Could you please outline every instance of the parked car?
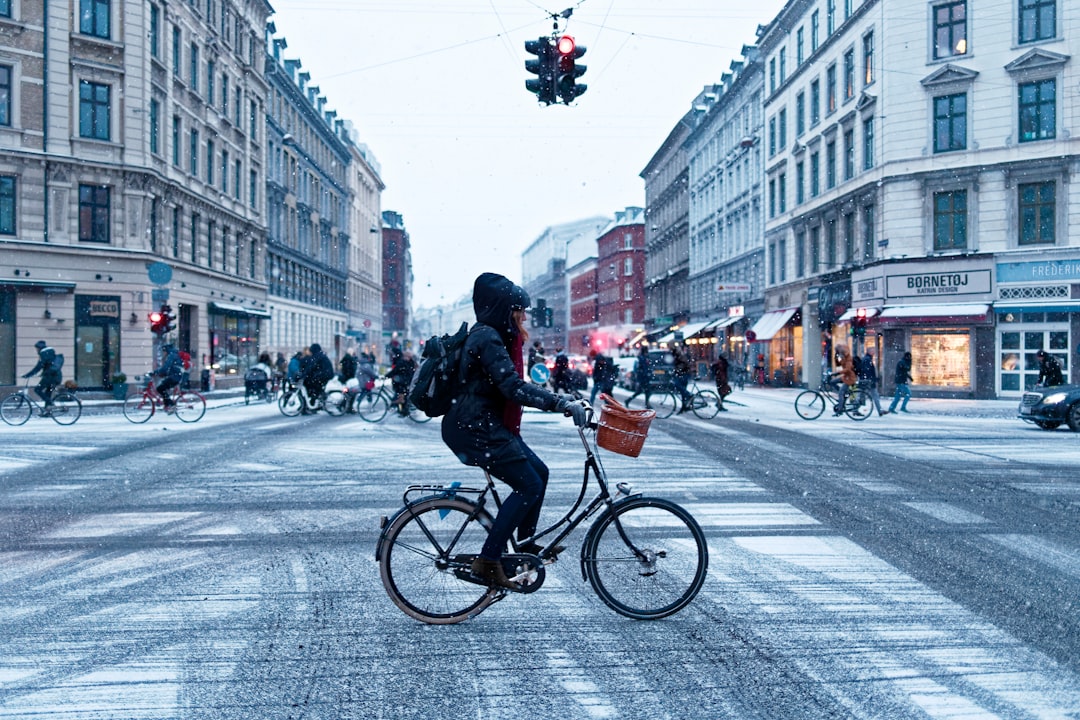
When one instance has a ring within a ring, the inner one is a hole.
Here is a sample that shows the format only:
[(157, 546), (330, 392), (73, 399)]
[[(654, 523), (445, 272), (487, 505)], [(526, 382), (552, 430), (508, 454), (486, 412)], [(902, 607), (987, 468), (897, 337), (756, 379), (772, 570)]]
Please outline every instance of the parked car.
[(616, 382), (617, 386), (631, 391), (634, 387), (633, 372), (636, 360), (634, 356), (615, 358), (615, 364), (618, 369), (618, 373)]
[(1053, 430), (1066, 422), (1072, 431), (1080, 433), (1080, 385), (1062, 385), (1050, 387), (1036, 387), (1024, 393), (1018, 411), (1018, 417), (1027, 422), (1032, 422), (1042, 429)]

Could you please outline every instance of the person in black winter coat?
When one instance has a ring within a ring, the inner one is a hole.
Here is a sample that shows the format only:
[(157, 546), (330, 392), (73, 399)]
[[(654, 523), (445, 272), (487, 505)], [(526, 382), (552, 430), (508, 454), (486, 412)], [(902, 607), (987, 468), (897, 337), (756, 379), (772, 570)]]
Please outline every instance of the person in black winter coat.
[(46, 408), (52, 405), (52, 394), (54, 389), (62, 383), (62, 373), (56, 361), (57, 355), (54, 350), (44, 340), (40, 340), (35, 343), (35, 347), (38, 353), (38, 361), (32, 369), (22, 376), (25, 380), (40, 372), (41, 379), (34, 392), (44, 401)]
[[(334, 368), (332, 362), (322, 349), (320, 344), (314, 342), (309, 349), (309, 354), (301, 359), (300, 376), (308, 395), (308, 403), (312, 402), (324, 392), (326, 384), (335, 376)], [(308, 407), (303, 407), (302, 412), (306, 413), (311, 411)]]
[[(472, 563), (473, 575), (499, 586), (517, 588), (506, 575), (500, 560), (516, 528), (518, 540), (526, 540), (535, 533), (548, 479), (548, 468), (525, 443), (520, 434), (522, 406), (572, 414), (576, 425), (585, 423), (584, 407), (523, 379), (524, 366), (522, 348), (527, 338), (524, 322), (530, 301), (527, 292), (499, 274), (483, 273), (474, 282), (473, 303), (477, 321), (471, 329), (463, 348), (463, 383), (450, 410), (443, 419), (441, 432), (444, 441), (462, 463), (483, 468), (514, 489), (499, 511), (480, 554)], [(533, 541), (518, 547), (523, 552), (538, 554), (541, 548)], [(562, 548), (554, 547), (548, 553), (556, 553)]]
[(894, 378), (895, 390), (894, 397), (887, 412), (896, 412), (898, 403), (903, 401), (899, 411), (907, 413), (907, 404), (911, 397), (909, 384), (913, 378), (911, 374), (913, 359), (911, 352), (905, 352), (901, 359), (896, 366)]
[(171, 412), (175, 404), (175, 400), (171, 397), (170, 390), (180, 384), (184, 372), (183, 361), (177, 348), (172, 343), (166, 343), (161, 347), (163, 359), (161, 366), (153, 371), (152, 375), (163, 379), (156, 387), (157, 391), (161, 395), (166, 412)]
[(1036, 354), (1040, 364), (1037, 384), (1047, 387), (1057, 386), (1065, 383), (1062, 368), (1060, 362), (1052, 354), (1048, 353), (1044, 350), (1040, 349)]

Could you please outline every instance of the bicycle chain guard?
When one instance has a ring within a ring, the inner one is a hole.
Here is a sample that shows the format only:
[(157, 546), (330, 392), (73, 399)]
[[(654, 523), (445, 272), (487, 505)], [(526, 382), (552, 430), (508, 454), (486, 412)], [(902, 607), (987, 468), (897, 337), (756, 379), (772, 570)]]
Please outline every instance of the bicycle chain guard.
[[(500, 587), (496, 589), (523, 594), (529, 594), (538, 590), (542, 586), (546, 576), (544, 563), (535, 555), (521, 553), (503, 555), (502, 560), (504, 571), (508, 578), (520, 586), (519, 590)], [(487, 586), (487, 582), (472, 575), (470, 567), (473, 559), (478, 556), (472, 554), (455, 555), (452, 559), (455, 566), (452, 570), (455, 576), (464, 581)]]

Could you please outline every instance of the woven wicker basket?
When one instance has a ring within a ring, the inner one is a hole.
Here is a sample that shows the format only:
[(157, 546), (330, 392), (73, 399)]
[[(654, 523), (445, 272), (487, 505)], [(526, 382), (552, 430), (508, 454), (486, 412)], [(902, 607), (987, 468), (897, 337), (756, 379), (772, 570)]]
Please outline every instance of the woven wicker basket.
[(601, 399), (606, 403), (602, 406), (596, 440), (598, 446), (609, 451), (633, 457), (639, 456), (644, 444), (651, 423), (656, 414), (653, 410), (636, 410), (628, 409), (609, 395), (602, 394)]

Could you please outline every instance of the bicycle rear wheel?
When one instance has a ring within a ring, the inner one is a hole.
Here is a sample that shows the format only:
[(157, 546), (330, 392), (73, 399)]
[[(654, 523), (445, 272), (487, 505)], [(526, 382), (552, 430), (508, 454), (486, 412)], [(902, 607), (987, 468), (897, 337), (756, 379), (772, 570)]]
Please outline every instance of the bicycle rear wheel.
[(365, 421), (372, 422), (379, 422), (385, 417), (389, 409), (389, 404), (386, 398), (382, 393), (369, 392), (356, 399), (355, 403), (356, 411)]
[(204, 416), (206, 409), (206, 404), (205, 400), (199, 393), (190, 390), (181, 392), (176, 399), (175, 408), (175, 414), (182, 422), (189, 423), (197, 422)]
[(655, 411), (657, 419), (662, 419), (670, 417), (681, 404), (681, 400), (677, 397), (675, 393), (668, 391), (659, 391), (651, 394), (650, 401), (651, 408)]
[(821, 416), (827, 407), (827, 403), (826, 399), (820, 392), (812, 390), (807, 390), (802, 392), (796, 397), (794, 405), (797, 414), (804, 420), (814, 420)]
[(0, 416), (6, 424), (16, 426), (21, 425), (27, 422), (32, 413), (31, 401), (26, 397), (20, 393), (16, 393), (7, 397), (0, 405)]
[(299, 415), (302, 408), (303, 398), (298, 390), (294, 389), (283, 393), (278, 402), (278, 406), (281, 413), (288, 417), (293, 417)]
[(871, 413), (873, 409), (873, 405), (869, 395), (866, 391), (861, 388), (855, 388), (849, 395), (844, 411), (852, 419), (858, 421), (865, 420)]
[(123, 406), (123, 414), (131, 422), (140, 424), (146, 422), (154, 415), (155, 409), (155, 403), (147, 394), (143, 394), (132, 396), (127, 398)]
[(615, 504), (598, 519), (588, 532), (583, 549), (585, 574), (600, 599), (619, 614), (635, 619), (658, 619), (674, 614), (690, 603), (700, 590), (707, 574), (708, 550), (704, 533), (689, 512), (675, 503), (657, 498), (633, 497)]
[(53, 403), (51, 411), (51, 416), (56, 423), (66, 426), (74, 424), (81, 416), (81, 402), (73, 393), (66, 391), (60, 391), (53, 398)]
[[(434, 497), (413, 503), (409, 509), (397, 515), (384, 530), (379, 547), (380, 576), (387, 594), (397, 607), (411, 617), (429, 624), (450, 624), (463, 621), (481, 612), (495, 598), (486, 586), (459, 579), (454, 570), (468, 570), (472, 557), (480, 552), (492, 523), (491, 517), (483, 510), (476, 514), (476, 505), (465, 500), (446, 497)], [(455, 556), (469, 556), (456, 561)]]
[(343, 415), (345, 411), (347, 402), (346, 397), (341, 391), (335, 390), (327, 393), (324, 399), (323, 404), (324, 408), (329, 415), (337, 417)]
[(718, 394), (710, 390), (701, 390), (694, 394), (691, 400), (693, 413), (701, 419), (712, 419), (718, 414), (720, 407), (720, 400)]

